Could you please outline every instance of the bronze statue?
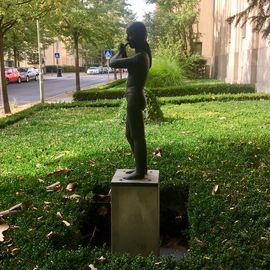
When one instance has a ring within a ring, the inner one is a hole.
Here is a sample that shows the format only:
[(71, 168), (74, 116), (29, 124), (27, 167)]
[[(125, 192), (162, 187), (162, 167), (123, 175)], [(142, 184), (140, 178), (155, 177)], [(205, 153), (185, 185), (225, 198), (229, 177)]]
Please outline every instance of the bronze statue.
[[(118, 53), (113, 56), (110, 61), (110, 66), (113, 68), (128, 68), (128, 77), (126, 87), (127, 113), (126, 128), (126, 137), (131, 147), (135, 160), (136, 167), (134, 171), (127, 172), (128, 175), (124, 178), (129, 180), (136, 179), (143, 179), (147, 171), (147, 155), (145, 135), (143, 113), (146, 106), (146, 102), (144, 92), (144, 88), (148, 73), (152, 60), (150, 48), (146, 40), (147, 38), (147, 32), (145, 26), (142, 22), (133, 22), (128, 25), (126, 32), (127, 34), (127, 44), (120, 43), (118, 49)], [(127, 45), (136, 50), (134, 56), (127, 57), (126, 50)]]

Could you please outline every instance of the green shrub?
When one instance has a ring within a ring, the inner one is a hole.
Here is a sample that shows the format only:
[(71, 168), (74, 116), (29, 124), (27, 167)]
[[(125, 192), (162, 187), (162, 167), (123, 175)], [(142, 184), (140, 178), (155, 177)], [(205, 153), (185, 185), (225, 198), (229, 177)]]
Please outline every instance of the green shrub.
[[(144, 119), (146, 123), (155, 122), (160, 122), (164, 120), (163, 114), (160, 108), (160, 103), (153, 93), (148, 89), (145, 89), (146, 103), (146, 107), (144, 111)], [(118, 112), (117, 118), (120, 119), (121, 122), (125, 122), (126, 118), (126, 110), (127, 104), (126, 99), (123, 99), (122, 103), (119, 109), (119, 114)]]
[(147, 104), (145, 112), (145, 121), (148, 122), (160, 122), (164, 120), (163, 112), (161, 110), (159, 101), (150, 89), (146, 88), (145, 90), (145, 94), (147, 102)]
[(169, 58), (165, 55), (161, 55), (153, 59), (153, 64), (149, 72), (148, 77), (146, 84), (147, 87), (151, 88), (159, 86), (175, 86), (182, 82), (185, 78), (183, 70), (180, 67), (179, 63), (175, 58), (173, 59)]

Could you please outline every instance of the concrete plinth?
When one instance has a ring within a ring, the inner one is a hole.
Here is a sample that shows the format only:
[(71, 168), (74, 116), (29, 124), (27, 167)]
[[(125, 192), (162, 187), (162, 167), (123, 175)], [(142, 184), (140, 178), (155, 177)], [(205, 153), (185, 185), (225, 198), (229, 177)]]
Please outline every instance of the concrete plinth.
[(138, 255), (147, 256), (152, 253), (158, 256), (160, 247), (160, 224), (159, 181), (159, 171), (155, 170), (148, 170), (148, 173), (143, 180), (127, 180), (123, 179), (126, 170), (118, 169), (115, 174), (112, 180), (111, 185), (111, 248), (113, 253), (128, 253), (131, 255)]

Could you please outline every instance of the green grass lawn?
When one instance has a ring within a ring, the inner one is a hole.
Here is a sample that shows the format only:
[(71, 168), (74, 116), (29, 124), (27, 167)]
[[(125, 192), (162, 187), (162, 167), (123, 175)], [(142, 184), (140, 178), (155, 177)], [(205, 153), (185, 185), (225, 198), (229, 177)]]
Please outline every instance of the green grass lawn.
[[(116, 256), (101, 248), (96, 249), (82, 245), (82, 215), (89, 206), (94, 193), (107, 194), (110, 188), (110, 181), (117, 168), (133, 167), (133, 162), (128, 145), (124, 137), (124, 127), (117, 118), (118, 108), (93, 108), (89, 107), (61, 108), (48, 108), (39, 111), (14, 124), (0, 130), (0, 212), (18, 203), (31, 200), (32, 206), (4, 220), (12, 227), (4, 233), (6, 242), (0, 242), (0, 269), (63, 269), (88, 269), (86, 265), (93, 264), (99, 269), (248, 269), (270, 269), (270, 190), (269, 186), (270, 168), (270, 101), (232, 101), (223, 103), (213, 102), (176, 105), (172, 104), (161, 106), (167, 121), (160, 124), (150, 124), (146, 126), (149, 168), (160, 170), (161, 193), (167, 189), (176, 194), (180, 188), (188, 190), (188, 198), (187, 205), (190, 229), (188, 233), (189, 237), (190, 251), (179, 263), (170, 258), (163, 258), (160, 266), (155, 266), (158, 258), (150, 257), (146, 259), (140, 257)], [(65, 188), (70, 181), (78, 183), (72, 194), (79, 194), (81, 199), (73, 200)], [(57, 191), (47, 192), (45, 187), (60, 180), (61, 186)], [(152, 154), (156, 148), (161, 148), (161, 157)], [(97, 259), (102, 255), (107, 258), (103, 264)], [(68, 168), (70, 172), (61, 171), (51, 175), (61, 168)], [(176, 198), (175, 203), (181, 202), (181, 198)], [(64, 225), (63, 220), (68, 222), (70, 226)], [(164, 202), (168, 198), (161, 198)]]

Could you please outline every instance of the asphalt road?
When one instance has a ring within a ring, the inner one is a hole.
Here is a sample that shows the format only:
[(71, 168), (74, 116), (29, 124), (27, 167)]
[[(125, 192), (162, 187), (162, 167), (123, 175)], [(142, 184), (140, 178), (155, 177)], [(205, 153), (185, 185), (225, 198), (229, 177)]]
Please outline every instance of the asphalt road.
[[(44, 92), (45, 100), (48, 101), (52, 100), (61, 101), (61, 100), (65, 101), (65, 96), (69, 96), (69, 100), (72, 94), (69, 94), (75, 90), (75, 73), (66, 73), (62, 77), (58, 77), (54, 74), (48, 74), (44, 76)], [(21, 84), (15, 83), (10, 84), (7, 86), (8, 90), (9, 102), (17, 105), (21, 105), (38, 102), (40, 100), (39, 83), (38, 81), (30, 81), (29, 83), (23, 82)], [(84, 73), (80, 73), (80, 79), (81, 89), (86, 89), (102, 83), (106, 83), (114, 79), (114, 74), (109, 74), (91, 75), (87, 75)], [(0, 104), (2, 104), (2, 99), (0, 94)]]

